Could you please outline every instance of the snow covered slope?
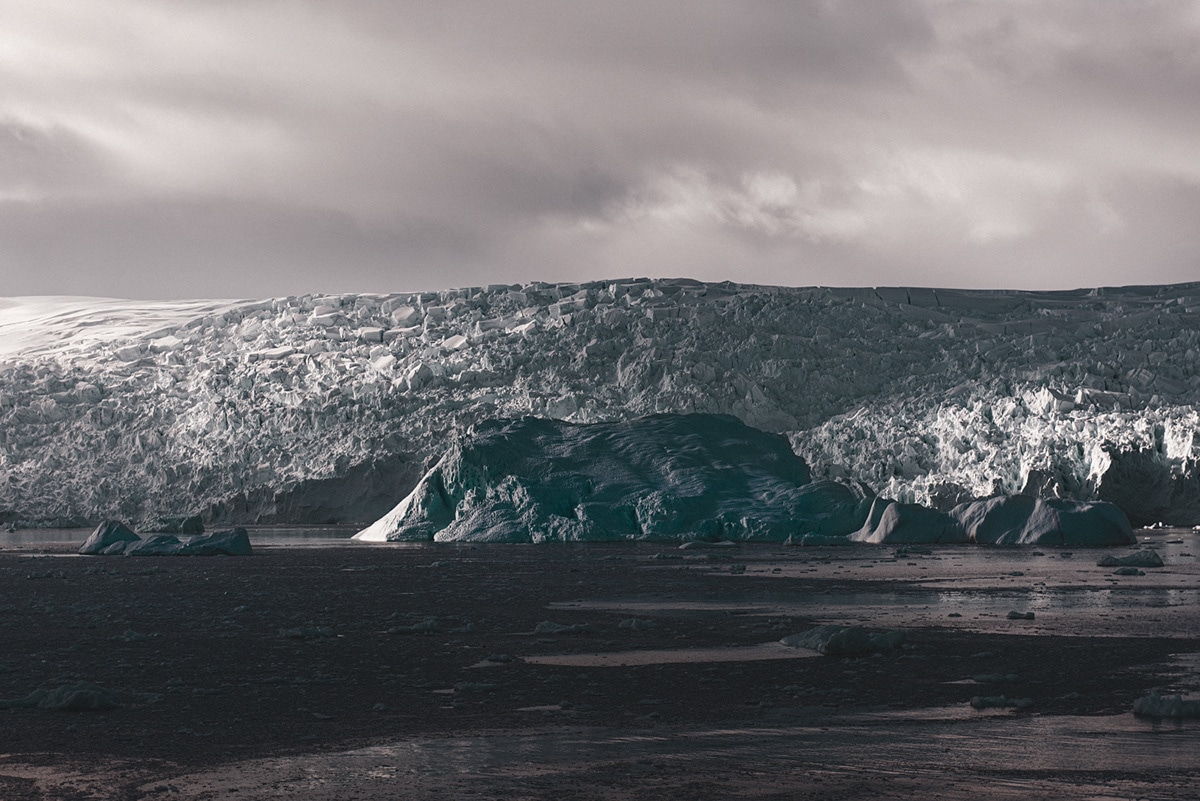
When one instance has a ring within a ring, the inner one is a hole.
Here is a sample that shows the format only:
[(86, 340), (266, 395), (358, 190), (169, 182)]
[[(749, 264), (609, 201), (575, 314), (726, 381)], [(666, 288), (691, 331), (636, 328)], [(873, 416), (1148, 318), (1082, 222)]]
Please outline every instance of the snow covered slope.
[(385, 295), (302, 296), (270, 300), (163, 303), (48, 298), (0, 300), (0, 517), (53, 523), (115, 516), (133, 520), (202, 510), (211, 521), (373, 521), (402, 498), (449, 445), (449, 435), (479, 421), (532, 415), (587, 423), (664, 412), (722, 412), (769, 431), (786, 433), (818, 477), (853, 476), (887, 497), (948, 508), (963, 499), (1001, 492), (1115, 501), (1136, 523), (1200, 523), (1196, 394), (1200, 385), (1200, 284), (1055, 292), (794, 288), (637, 279), (574, 285), (533, 284)]
[(88, 353), (101, 346), (148, 338), (155, 339), (200, 316), (217, 313), (240, 304), (222, 301), (145, 302), (103, 298), (52, 296), (0, 298), (0, 367), (43, 356), (64, 356), (74, 353), (85, 359)]

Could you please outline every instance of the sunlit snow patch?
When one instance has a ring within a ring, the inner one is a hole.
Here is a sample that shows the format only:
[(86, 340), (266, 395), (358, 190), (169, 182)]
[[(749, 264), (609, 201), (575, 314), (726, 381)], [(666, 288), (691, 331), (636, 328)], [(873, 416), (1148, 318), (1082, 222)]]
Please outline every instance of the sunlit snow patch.
[[(58, 296), (0, 298), (0, 360), (33, 357), (50, 353), (85, 352), (99, 344), (155, 336), (161, 350), (181, 341), (170, 334), (174, 329), (198, 318), (240, 305), (234, 300), (141, 301), (105, 298)], [(166, 342), (169, 336), (175, 343)]]

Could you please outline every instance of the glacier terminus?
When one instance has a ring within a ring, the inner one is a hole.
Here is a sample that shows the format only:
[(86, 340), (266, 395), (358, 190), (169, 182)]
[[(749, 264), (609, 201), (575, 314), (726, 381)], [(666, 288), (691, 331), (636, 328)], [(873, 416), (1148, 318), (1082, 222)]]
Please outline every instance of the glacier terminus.
[(1013, 494), (1063, 502), (1114, 503), (1134, 524), (1200, 525), (1196, 393), (1200, 385), (1200, 284), (1035, 292), (906, 288), (795, 288), (643, 278), (572, 284), (537, 283), (389, 294), (308, 295), (262, 300), (133, 301), (64, 297), (0, 299), (0, 519), (15, 525), (93, 525), (102, 518), (147, 521), (163, 515), (200, 514), (209, 524), (375, 522), (412, 491), (458, 439), (487, 421), (535, 418), (572, 424), (609, 423), (662, 414), (728, 415), (755, 429), (783, 436), (818, 480), (944, 513), (965, 502)]

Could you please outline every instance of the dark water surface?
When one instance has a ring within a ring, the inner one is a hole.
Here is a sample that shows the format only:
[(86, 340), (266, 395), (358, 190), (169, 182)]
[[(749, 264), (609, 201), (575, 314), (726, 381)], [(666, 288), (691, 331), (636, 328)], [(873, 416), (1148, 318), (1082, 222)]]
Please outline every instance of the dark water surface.
[[(239, 792), (253, 798), (290, 798), (314, 801), (355, 798), (550, 798), (556, 792), (609, 799), (677, 797), (676, 793), (712, 793), (697, 798), (885, 798), (900, 797), (958, 799), (1033, 798), (1080, 799), (1193, 798), (1194, 778), (1200, 769), (1200, 728), (1194, 723), (1160, 723), (1125, 715), (1101, 717), (979, 715), (966, 708), (815, 719), (805, 726), (625, 732), (570, 727), (546, 732), (420, 739), (348, 751), (253, 761), (177, 778), (175, 799), (208, 799)], [(602, 786), (608, 792), (594, 797), (589, 793)]]
[[(1200, 721), (1153, 721), (1125, 714), (1096, 716), (978, 711), (968, 705), (869, 712), (799, 701), (766, 713), (759, 726), (572, 726), (569, 708), (552, 705), (522, 707), (531, 723), (514, 732), (465, 727), (445, 736), (423, 736), (353, 748), (229, 762), (148, 782), (124, 797), (139, 799), (287, 798), (314, 801), (389, 798), (593, 799), (816, 798), (1069, 799), (1200, 798)], [(353, 543), (354, 527), (251, 527), (253, 546), (281, 557), (324, 558), (320, 553), (282, 554), (281, 549), (327, 548), (336, 565), (354, 561), (353, 571), (376, 570), (371, 549), (406, 548), (424, 574), (453, 576), (463, 565), (489, 565), (471, 575), (479, 581), (495, 576), (497, 563), (539, 565), (547, 549), (565, 548), (637, 574), (639, 582), (609, 586), (573, 580), (536, 600), (538, 620), (587, 611), (666, 621), (670, 615), (797, 617), (830, 624), (967, 632), (1057, 644), (1075, 637), (1168, 638), (1180, 645), (1159, 688), (1195, 697), (1200, 690), (1200, 535), (1189, 530), (1139, 532), (1139, 545), (1156, 549), (1167, 564), (1138, 576), (1119, 576), (1096, 561), (1135, 549), (991, 548), (943, 545), (914, 551), (885, 546), (790, 548), (772, 544), (681, 551), (669, 543), (506, 545)], [(817, 655), (783, 653), (777, 641), (734, 647), (672, 646), (631, 651), (630, 641), (597, 636), (574, 648), (567, 637), (547, 648), (524, 628), (503, 647), (533, 649), (525, 661), (550, 675), (567, 671), (627, 671), (632, 678), (677, 662), (706, 663), (718, 676), (752, 660), (776, 660), (788, 669)], [(141, 766), (117, 765), (85, 773), (33, 761), (3, 765), (7, 775), (34, 777), (50, 798), (107, 797)], [(0, 546), (16, 553), (15, 562), (44, 553), (72, 554), (89, 530), (5, 531)], [(657, 579), (677, 574), (704, 576), (706, 592), (663, 592)], [(319, 660), (339, 645), (334, 641), (296, 644), (308, 659)], [(450, 634), (412, 635), (412, 648), (438, 642), (459, 649)], [(471, 708), (447, 706), (440, 713), (451, 717)], [(483, 683), (500, 666), (475, 670)], [(374, 713), (336, 710), (331, 727), (346, 715)], [(851, 666), (866, 676), (872, 659)], [(463, 663), (487, 655), (464, 651)], [(846, 691), (862, 693), (854, 678)], [(1008, 614), (1034, 612), (1033, 620)]]

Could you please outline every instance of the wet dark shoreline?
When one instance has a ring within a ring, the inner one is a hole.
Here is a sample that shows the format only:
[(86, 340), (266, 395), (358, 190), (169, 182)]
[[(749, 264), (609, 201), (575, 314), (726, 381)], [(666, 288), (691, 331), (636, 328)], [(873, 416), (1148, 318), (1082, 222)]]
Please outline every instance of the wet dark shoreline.
[[(260, 547), (253, 556), (233, 558), (52, 558), (68, 549), (0, 554), (0, 630), (7, 644), (0, 674), (0, 698), (17, 699), (37, 689), (89, 681), (115, 694), (121, 707), (96, 713), (21, 708), (5, 712), (0, 737), (5, 798), (68, 798), (62, 772), (125, 764), (117, 798), (172, 797), (147, 791), (147, 783), (267, 757), (322, 753), (413, 738), (480, 736), (503, 731), (535, 735), (564, 725), (631, 737), (655, 731), (794, 726), (871, 714), (955, 708), (970, 720), (969, 698), (992, 691), (1034, 700), (1018, 717), (1127, 715), (1134, 699), (1156, 687), (1189, 686), (1172, 655), (1200, 651), (1197, 637), (1154, 636), (1154, 628), (1191, 630), (1192, 604), (1104, 606), (1077, 621), (1071, 608), (1055, 609), (1048, 576), (1083, 582), (1078, 592), (1113, 598), (1147, 592), (1131, 580), (1116, 582), (1084, 551), (1071, 559), (998, 551), (976, 563), (950, 548), (922, 557), (896, 556), (888, 549), (801, 549), (757, 544), (703, 556), (648, 544), (560, 546)], [(841, 616), (869, 627), (907, 629), (905, 648), (873, 657), (704, 661), (702, 650), (758, 646)], [(696, 649), (697, 660), (604, 667), (533, 663), (524, 656)], [(923, 610), (940, 575), (993, 604)], [(1003, 618), (1019, 587), (1051, 598), (1032, 623)], [(1195, 584), (1194, 564), (1149, 576), (1160, 586)], [(21, 775), (20, 765), (43, 765), (55, 779), (42, 778), (42, 796)], [(990, 674), (1019, 677), (1003, 686), (981, 686), (971, 677)], [(1063, 636), (1061, 628), (1089, 622), (1102, 626), (1086, 636)], [(534, 633), (544, 620), (576, 629), (558, 634)], [(991, 558), (1029, 561), (1021, 572)], [(889, 593), (902, 595), (902, 604), (871, 601)]]

